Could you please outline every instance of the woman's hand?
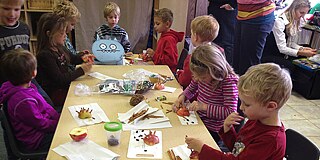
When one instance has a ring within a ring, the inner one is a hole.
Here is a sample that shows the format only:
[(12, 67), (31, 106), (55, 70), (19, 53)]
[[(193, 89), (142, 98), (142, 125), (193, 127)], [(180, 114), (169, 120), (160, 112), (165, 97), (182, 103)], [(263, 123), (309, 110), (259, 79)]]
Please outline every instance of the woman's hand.
[(198, 139), (189, 137), (186, 137), (185, 139), (185, 143), (188, 145), (187, 148), (192, 149), (193, 149), (198, 152), (200, 153), (201, 150), (204, 144), (203, 142)]
[(318, 50), (307, 47), (303, 47), (300, 49), (299, 50), (297, 54), (299, 56), (311, 57), (315, 55), (316, 53), (317, 55), (317, 51)]
[(232, 125), (237, 125), (241, 124), (238, 122), (244, 119), (244, 117), (240, 116), (238, 113), (234, 112), (232, 113), (225, 119), (224, 124), (224, 133), (228, 132), (231, 129)]
[(182, 95), (179, 95), (178, 99), (175, 101), (172, 107), (172, 110), (175, 112), (180, 108), (182, 107), (185, 100), (185, 95), (181, 94)]
[(226, 10), (234, 10), (234, 8), (229, 4), (225, 4), (219, 7), (222, 9), (223, 8)]
[(189, 109), (191, 111), (203, 110), (207, 110), (208, 105), (204, 103), (197, 101), (193, 101), (189, 106), (188, 110)]

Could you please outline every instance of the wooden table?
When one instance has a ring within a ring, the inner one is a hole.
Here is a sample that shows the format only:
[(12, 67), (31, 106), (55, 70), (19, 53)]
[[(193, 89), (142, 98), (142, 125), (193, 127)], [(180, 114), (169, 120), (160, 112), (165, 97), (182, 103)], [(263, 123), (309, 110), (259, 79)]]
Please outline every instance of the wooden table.
[[(130, 96), (105, 94), (83, 97), (75, 96), (74, 93), (75, 85), (79, 83), (85, 84), (89, 86), (92, 86), (100, 82), (100, 80), (86, 75), (79, 78), (71, 83), (69, 91), (53, 140), (48, 154), (47, 159), (52, 160), (66, 159), (53, 151), (52, 149), (60, 145), (71, 141), (69, 133), (73, 128), (78, 127), (76, 122), (72, 117), (68, 109), (68, 106), (92, 103), (98, 103), (103, 110), (104, 110), (110, 121), (117, 121), (117, 113), (124, 113), (132, 108), (129, 104)], [(218, 147), (202, 122), (198, 116), (199, 124), (192, 126), (190, 125), (186, 126), (182, 126), (175, 113), (169, 113), (165, 115), (170, 119), (173, 128), (155, 129), (162, 131), (163, 141), (163, 159), (170, 159), (167, 153), (169, 148), (184, 144), (185, 135), (201, 138), (205, 143), (218, 149)], [(113, 147), (107, 145), (105, 131), (103, 127), (104, 124), (97, 124), (95, 125), (87, 126), (88, 132), (88, 138), (98, 144), (120, 155), (120, 159), (127, 159), (128, 144), (131, 132), (127, 131), (122, 132), (120, 145)], [(145, 69), (149, 71), (166, 75), (173, 76), (168, 67), (161, 65), (142, 65), (122, 66), (100, 65), (95, 65), (92, 70), (102, 73), (106, 75), (121, 79), (123, 74), (131, 70), (141, 68)], [(168, 93), (152, 90), (148, 91), (145, 95), (149, 100), (150, 106), (160, 108), (160, 102), (155, 101), (155, 97), (158, 96), (165, 95), (169, 101), (175, 101), (178, 96), (182, 91), (181, 87), (176, 80), (166, 82), (166, 86), (179, 88), (173, 93)], [(164, 112), (165, 114), (165, 109), (171, 109), (171, 105), (162, 104)]]

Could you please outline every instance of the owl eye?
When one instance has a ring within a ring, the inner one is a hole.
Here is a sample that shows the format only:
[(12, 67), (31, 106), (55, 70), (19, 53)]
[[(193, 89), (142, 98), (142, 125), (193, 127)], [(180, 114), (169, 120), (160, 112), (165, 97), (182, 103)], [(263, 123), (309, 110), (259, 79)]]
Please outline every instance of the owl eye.
[(113, 50), (117, 48), (118, 47), (114, 44), (111, 44), (109, 45), (110, 49), (114, 49)]
[(102, 49), (106, 49), (107, 47), (107, 45), (103, 43), (102, 44), (101, 43), (99, 47)]

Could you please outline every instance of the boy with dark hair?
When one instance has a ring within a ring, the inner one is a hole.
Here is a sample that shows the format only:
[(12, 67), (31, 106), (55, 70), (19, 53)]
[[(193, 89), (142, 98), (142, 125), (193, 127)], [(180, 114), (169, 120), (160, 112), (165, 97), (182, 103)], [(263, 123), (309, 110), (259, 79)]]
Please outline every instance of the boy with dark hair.
[(184, 33), (182, 32), (178, 32), (171, 29), (170, 28), (173, 22), (173, 14), (171, 10), (166, 8), (162, 8), (162, 9), (155, 11), (154, 18), (154, 30), (159, 33), (161, 33), (161, 35), (158, 41), (156, 51), (153, 50), (149, 48), (147, 49), (147, 53), (149, 57), (152, 57), (154, 64), (159, 65), (168, 65), (172, 72), (175, 74), (178, 61), (178, 54), (177, 43), (182, 41), (183, 39)]
[(28, 51), (21, 49), (15, 49), (7, 52), (1, 59), (1, 64), (5, 65), (6, 69), (2, 71), (9, 80), (3, 84), (0, 89), (0, 103), (7, 104), (7, 109), (9, 117), (9, 120), (12, 126), (14, 135), (17, 140), (21, 142), (22, 146), (28, 150), (37, 150), (41, 149), (48, 150), (50, 146), (59, 118), (59, 114), (49, 105), (39, 93), (35, 85), (30, 82), (37, 75), (37, 62), (35, 56)]

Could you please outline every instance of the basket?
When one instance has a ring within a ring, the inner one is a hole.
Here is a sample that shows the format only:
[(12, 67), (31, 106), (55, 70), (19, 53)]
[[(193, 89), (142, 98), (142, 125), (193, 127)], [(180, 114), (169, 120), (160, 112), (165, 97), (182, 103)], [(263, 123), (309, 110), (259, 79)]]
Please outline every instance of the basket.
[(28, 9), (48, 9), (48, 10), (53, 8), (53, 6), (54, 0), (28, 0)]

